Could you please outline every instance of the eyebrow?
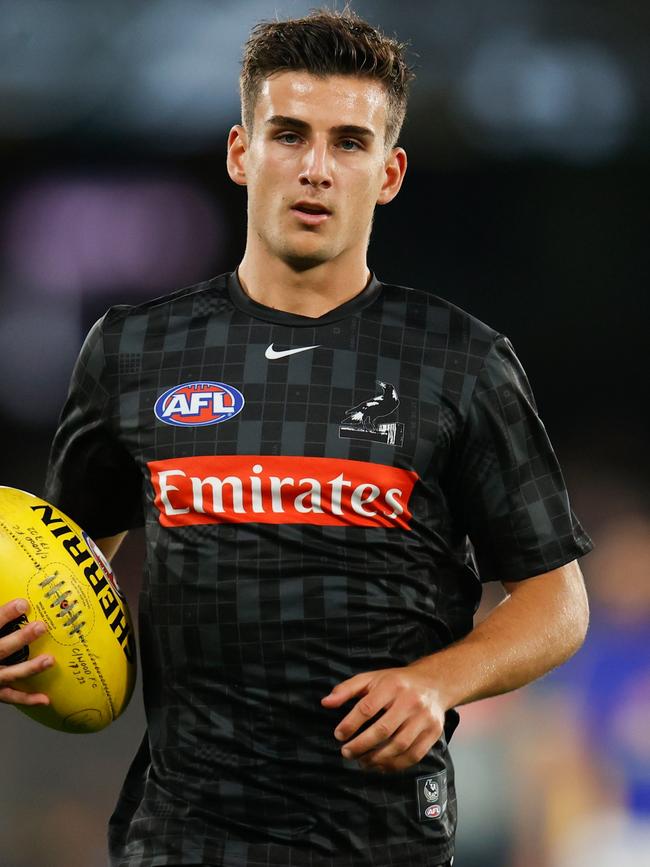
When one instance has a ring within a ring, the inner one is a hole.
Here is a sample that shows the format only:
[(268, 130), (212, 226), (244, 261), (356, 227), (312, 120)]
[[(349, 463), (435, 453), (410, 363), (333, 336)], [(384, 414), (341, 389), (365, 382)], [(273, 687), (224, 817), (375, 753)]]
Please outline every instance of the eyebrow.
[[(278, 115), (272, 115), (266, 122), (267, 125), (279, 127), (290, 127), (302, 131), (308, 131), (312, 128), (306, 121), (288, 116)], [(375, 133), (370, 129), (365, 127), (351, 124), (343, 124), (331, 128), (331, 131), (336, 133), (353, 135), (364, 138), (370, 139), (375, 137)]]

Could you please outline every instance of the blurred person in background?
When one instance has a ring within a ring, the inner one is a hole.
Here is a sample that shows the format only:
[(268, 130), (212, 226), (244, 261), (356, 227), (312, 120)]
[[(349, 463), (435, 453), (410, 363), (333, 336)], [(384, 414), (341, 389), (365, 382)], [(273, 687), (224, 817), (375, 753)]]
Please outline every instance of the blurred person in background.
[[(130, 529), (146, 524), (147, 574), (140, 605), (140, 636), (147, 728), (108, 828), (113, 867), (156, 867), (166, 865), (342, 865), (451, 865), (457, 819), (453, 767), (448, 746), (459, 719), (455, 706), (517, 689), (567, 660), (584, 641), (589, 613), (577, 558), (592, 548), (571, 509), (564, 481), (523, 370), (507, 338), (451, 304), (428, 293), (382, 283), (367, 269), (366, 256), (374, 209), (398, 195), (406, 169), (406, 153), (397, 144), (410, 76), (400, 46), (354, 15), (320, 12), (305, 19), (259, 25), (247, 44), (242, 78), (243, 120), (229, 135), (228, 170), (233, 181), (248, 188), (248, 236), (239, 270), (140, 305), (113, 307), (93, 328), (81, 352), (52, 450), (46, 496), (94, 536), (110, 559)], [(508, 594), (501, 604), (473, 629), (482, 581), (500, 581)], [(34, 701), (10, 688), (18, 669), (0, 668), (1, 700)], [(2, 657), (15, 650), (16, 637), (5, 637)], [(3, 623), (16, 613), (11, 602), (2, 608)]]
[[(533, 743), (524, 735), (532, 726), (523, 723), (517, 745), (519, 776), (519, 814), (514, 826), (519, 828), (518, 861), (531, 867), (646, 867), (650, 861), (650, 513), (640, 508), (613, 515), (598, 530), (598, 549), (590, 560), (587, 574), (592, 623), (584, 647), (569, 663), (531, 689), (529, 705), (522, 714), (522, 721), (535, 719), (544, 736)], [(615, 511), (616, 491), (604, 489), (611, 509)]]

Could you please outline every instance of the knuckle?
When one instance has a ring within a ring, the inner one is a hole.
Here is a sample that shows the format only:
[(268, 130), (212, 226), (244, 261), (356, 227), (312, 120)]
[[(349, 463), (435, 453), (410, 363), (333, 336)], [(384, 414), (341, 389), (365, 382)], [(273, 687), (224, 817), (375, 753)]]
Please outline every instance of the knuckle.
[(377, 733), (384, 737), (384, 738), (388, 737), (391, 733), (391, 726), (383, 720), (377, 721)]
[(26, 635), (23, 629), (14, 633), (6, 639), (6, 644), (5, 646), (13, 652), (22, 648), (32, 639), (28, 632)]
[(394, 740), (394, 744), (397, 751), (401, 753), (407, 750), (411, 743), (409, 739), (404, 737), (396, 737)]
[(368, 717), (373, 716), (375, 712), (371, 701), (364, 699), (358, 705), (359, 710), (363, 715)]
[(25, 640), (13, 639), (5, 644), (0, 652), (0, 663), (7, 667), (20, 663), (27, 659), (29, 654), (26, 648)]
[(409, 689), (408, 693), (404, 698), (405, 701), (410, 711), (419, 713), (427, 708), (427, 704), (423, 696), (412, 689)]
[(408, 713), (409, 717), (413, 717), (418, 715), (422, 712), (422, 708), (418, 699), (409, 695), (404, 697), (403, 706), (404, 710)]
[(0, 634), (0, 647), (10, 647), (17, 641), (17, 636), (19, 637), (22, 631), (16, 626), (10, 623), (5, 623)]

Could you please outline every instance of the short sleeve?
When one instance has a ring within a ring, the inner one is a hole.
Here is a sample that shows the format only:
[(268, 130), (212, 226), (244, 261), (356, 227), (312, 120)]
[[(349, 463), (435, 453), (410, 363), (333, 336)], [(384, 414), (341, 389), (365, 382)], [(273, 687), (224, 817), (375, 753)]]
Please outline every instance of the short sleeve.
[(110, 416), (110, 396), (106, 384), (106, 364), (103, 345), (103, 328), (110, 310), (91, 329), (82, 347), (74, 368), (66, 401), (62, 409), (50, 453), (45, 485), (44, 498), (77, 522), (93, 539), (111, 536), (143, 524), (142, 501), (142, 475), (135, 461), (115, 433)]
[(495, 341), (477, 378), (462, 431), (453, 450), (451, 498), (454, 514), (473, 545), (481, 580), (521, 580), (557, 568), (590, 551), (594, 546), (572, 511), (562, 472), (537, 409), (527, 377), (508, 339), (500, 335)]

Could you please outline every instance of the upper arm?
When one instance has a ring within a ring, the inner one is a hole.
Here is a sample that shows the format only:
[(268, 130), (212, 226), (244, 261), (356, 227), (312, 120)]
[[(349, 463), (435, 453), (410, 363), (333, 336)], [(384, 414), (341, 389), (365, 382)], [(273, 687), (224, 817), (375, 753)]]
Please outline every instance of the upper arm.
[(576, 622), (586, 633), (589, 617), (589, 611), (588, 600), (583, 575), (576, 559), (555, 569), (521, 581), (505, 581), (501, 582), (506, 591), (510, 595), (524, 591), (524, 587), (530, 590), (535, 589), (540, 595), (540, 602), (544, 595), (550, 596), (575, 618)]
[[(94, 539), (112, 537), (144, 524), (142, 497), (143, 476), (139, 465), (120, 437), (120, 423), (119, 400), (114, 400), (117, 381), (115, 375), (109, 376), (108, 357), (104, 345), (104, 331), (112, 321), (110, 311), (89, 330), (74, 367), (66, 400), (62, 409), (50, 452), (43, 499), (53, 504), (80, 525)], [(122, 324), (120, 320), (109, 327), (116, 328)], [(115, 341), (117, 332), (111, 335)]]
[(108, 561), (110, 562), (117, 552), (127, 534), (128, 530), (115, 535), (94, 540)]

